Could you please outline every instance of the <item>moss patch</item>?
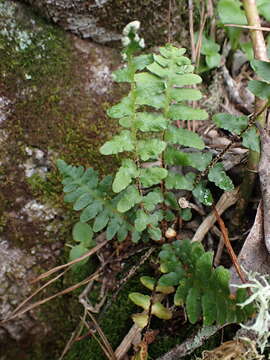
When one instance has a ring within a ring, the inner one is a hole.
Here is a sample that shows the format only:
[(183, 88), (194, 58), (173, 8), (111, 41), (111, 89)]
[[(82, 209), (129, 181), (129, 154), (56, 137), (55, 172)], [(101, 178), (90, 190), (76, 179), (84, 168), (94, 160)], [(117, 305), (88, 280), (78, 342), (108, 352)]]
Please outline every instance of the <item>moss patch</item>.
[[(88, 87), (94, 83), (95, 72), (100, 71), (100, 61), (107, 61), (108, 66), (104, 69), (115, 68), (119, 62), (119, 55), (111, 49), (106, 49), (93, 45), (84, 50), (85, 44), (81, 44), (79, 39), (68, 35), (58, 28), (46, 23), (20, 5), (16, 5), (10, 2), (0, 2), (0, 53), (1, 59), (0, 68), (2, 85), (0, 93), (13, 101), (12, 112), (7, 120), (0, 126), (7, 134), (2, 153), (4, 185), (2, 191), (7, 200), (3, 213), (18, 212), (28, 198), (35, 196), (37, 191), (42, 198), (57, 200), (56, 194), (61, 190), (57, 187), (58, 177), (54, 165), (45, 180), (36, 176), (26, 182), (22, 165), (26, 160), (25, 146), (42, 149), (47, 155), (50, 151), (52, 163), (59, 157), (63, 158), (70, 163), (94, 167), (104, 174), (111, 172), (117, 161), (102, 157), (98, 150), (101, 144), (117, 130), (117, 125), (115, 121), (106, 117), (106, 109), (116, 96), (118, 99), (121, 89), (111, 86), (101, 94), (97, 89)], [(27, 229), (19, 231), (24, 225), (14, 219), (7, 221), (9, 238), (16, 233), (15, 239), (22, 241), (25, 245), (29, 238)], [(23, 199), (18, 204), (18, 198)]]

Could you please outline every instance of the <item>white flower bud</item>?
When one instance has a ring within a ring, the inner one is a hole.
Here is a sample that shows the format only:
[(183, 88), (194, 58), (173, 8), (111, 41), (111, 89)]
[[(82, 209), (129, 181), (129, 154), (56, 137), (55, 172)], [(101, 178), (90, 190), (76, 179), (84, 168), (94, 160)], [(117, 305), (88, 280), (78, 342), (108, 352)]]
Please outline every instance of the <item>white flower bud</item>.
[(141, 48), (145, 48), (145, 42), (143, 38), (141, 38), (140, 42), (139, 40), (139, 45)]
[(126, 36), (121, 38), (122, 44), (125, 48), (126, 47), (130, 44), (131, 40), (130, 41), (129, 37)]
[(140, 22), (136, 20), (136, 21), (131, 22), (124, 27), (123, 31), (123, 35), (124, 35), (128, 36), (131, 31), (136, 32), (139, 30), (140, 26)]

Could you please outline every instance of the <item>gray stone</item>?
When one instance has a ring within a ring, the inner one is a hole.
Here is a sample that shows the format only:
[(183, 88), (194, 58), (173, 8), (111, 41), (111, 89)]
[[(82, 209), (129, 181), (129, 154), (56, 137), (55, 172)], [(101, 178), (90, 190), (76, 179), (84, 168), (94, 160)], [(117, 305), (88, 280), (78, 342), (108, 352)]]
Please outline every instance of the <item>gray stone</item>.
[[(29, 283), (29, 279), (34, 276), (31, 269), (35, 263), (36, 259), (24, 251), (16, 247), (11, 247), (7, 241), (3, 239), (0, 239), (0, 315), (1, 319), (6, 319), (20, 302), (28, 295), (31, 290)], [(35, 326), (35, 321), (29, 313), (14, 321), (7, 322), (1, 325), (0, 332), (0, 338), (4, 336), (5, 338), (7, 332), (13, 339), (18, 340), (22, 339), (25, 335), (25, 333)]]
[[(26, 0), (31, 6), (40, 10), (41, 14), (46, 16), (67, 30), (69, 30), (83, 38), (88, 38), (98, 43), (105, 44), (114, 42), (120, 39), (122, 30), (127, 23), (138, 19), (142, 25), (142, 33), (145, 37), (146, 43), (151, 45), (164, 43), (167, 39), (169, 2), (166, 0), (127, 0), (123, 1), (103, 0), (93, 0), (89, 1), (73, 0)], [(171, 7), (173, 13), (171, 17), (172, 25), (172, 35), (175, 35), (180, 29), (179, 12), (180, 5), (175, 5)]]
[[(0, 161), (1, 166), (0, 177), (0, 229), (1, 233), (0, 250), (0, 318), (7, 318), (12, 311), (36, 289), (30, 286), (29, 280), (55, 266), (60, 255), (63, 256), (63, 244), (70, 236), (73, 223), (68, 219), (70, 215), (63, 213), (59, 185), (53, 177), (53, 186), (49, 175), (55, 170), (55, 161), (59, 157), (72, 154), (74, 150), (80, 155), (70, 161), (85, 162), (84, 165), (106, 167), (100, 160), (99, 147), (106, 140), (107, 136), (116, 131), (115, 121), (107, 118), (105, 113), (110, 104), (118, 100), (113, 98), (116, 87), (113, 83), (111, 73), (119, 66), (121, 59), (119, 52), (114, 49), (81, 39), (37, 18), (22, 4), (7, 1), (0, 3), (0, 39), (5, 48), (0, 47), (1, 65), (4, 69), (0, 76), (0, 142), (1, 146)], [(35, 310), (5, 323), (0, 329), (0, 338), (3, 344), (9, 344), (10, 340), (20, 341), (33, 335), (47, 341), (45, 335), (50, 328), (52, 334), (55, 324), (47, 324), (44, 319), (37, 318)], [(58, 188), (58, 193), (53, 193), (50, 204), (42, 191), (43, 185), (50, 194), (55, 183)], [(61, 323), (57, 309), (54, 318)], [(48, 290), (44, 297), (52, 294), (54, 290)], [(105, 1), (100, 1), (96, 5), (103, 6)], [(43, 308), (36, 310), (42, 314)], [(55, 69), (60, 60), (61, 64)]]

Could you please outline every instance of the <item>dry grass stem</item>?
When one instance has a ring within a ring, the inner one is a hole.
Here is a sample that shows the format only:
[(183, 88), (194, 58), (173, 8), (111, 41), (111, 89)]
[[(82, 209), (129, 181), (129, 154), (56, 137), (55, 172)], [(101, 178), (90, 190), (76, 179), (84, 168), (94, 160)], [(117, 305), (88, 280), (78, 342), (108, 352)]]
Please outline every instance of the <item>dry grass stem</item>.
[(16, 313), (27, 303), (36, 295), (41, 291), (54, 282), (64, 275), (67, 270), (66, 270), (61, 273), (57, 275), (57, 276), (50, 280), (42, 286), (35, 291), (28, 297), (16, 307), (14, 311), (10, 314), (8, 318), (15, 316)]
[[(55, 267), (52, 269), (43, 274), (42, 274), (38, 277), (32, 280), (31, 283), (34, 283), (39, 281), (49, 276), (54, 273), (67, 267), (70, 267), (75, 264), (81, 261), (94, 254), (98, 251), (109, 242), (106, 240), (101, 243), (100, 243), (93, 248), (91, 249), (83, 255), (76, 259), (65, 264)], [(100, 239), (104, 239), (105, 236), (103, 232), (102, 234), (101, 233), (97, 238), (97, 243), (98, 243)]]
[(0, 322), (0, 324), (8, 321), (24, 314), (29, 311), (30, 311), (39, 306), (59, 296), (61, 296), (73, 291), (78, 288), (99, 277), (101, 273), (100, 269), (98, 269), (95, 273), (90, 276), (82, 281), (55, 294), (51, 296), (36, 302), (30, 305), (24, 309), (11, 316), (4, 320)]
[(270, 28), (268, 27), (255, 26), (249, 25), (245, 25), (229, 24), (224, 24), (224, 26), (230, 27), (234, 27), (246, 29), (253, 30), (263, 31), (270, 32)]

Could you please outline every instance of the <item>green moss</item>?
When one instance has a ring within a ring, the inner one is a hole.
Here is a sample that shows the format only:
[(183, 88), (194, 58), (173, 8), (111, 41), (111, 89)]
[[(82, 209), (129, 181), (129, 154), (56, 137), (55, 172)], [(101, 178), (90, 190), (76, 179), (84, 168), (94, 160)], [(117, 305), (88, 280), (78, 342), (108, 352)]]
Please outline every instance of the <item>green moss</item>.
[[(139, 282), (139, 276), (137, 276), (129, 282), (120, 293), (109, 309), (98, 322), (108, 339), (114, 350), (118, 346), (129, 330), (133, 323), (131, 318), (131, 314), (139, 310), (128, 298), (128, 294), (136, 289), (136, 291), (143, 290)], [(74, 344), (70, 351), (66, 356), (66, 360), (73, 360), (77, 359), (84, 360), (95, 360), (106, 359), (98, 343), (92, 338), (89, 337)]]

